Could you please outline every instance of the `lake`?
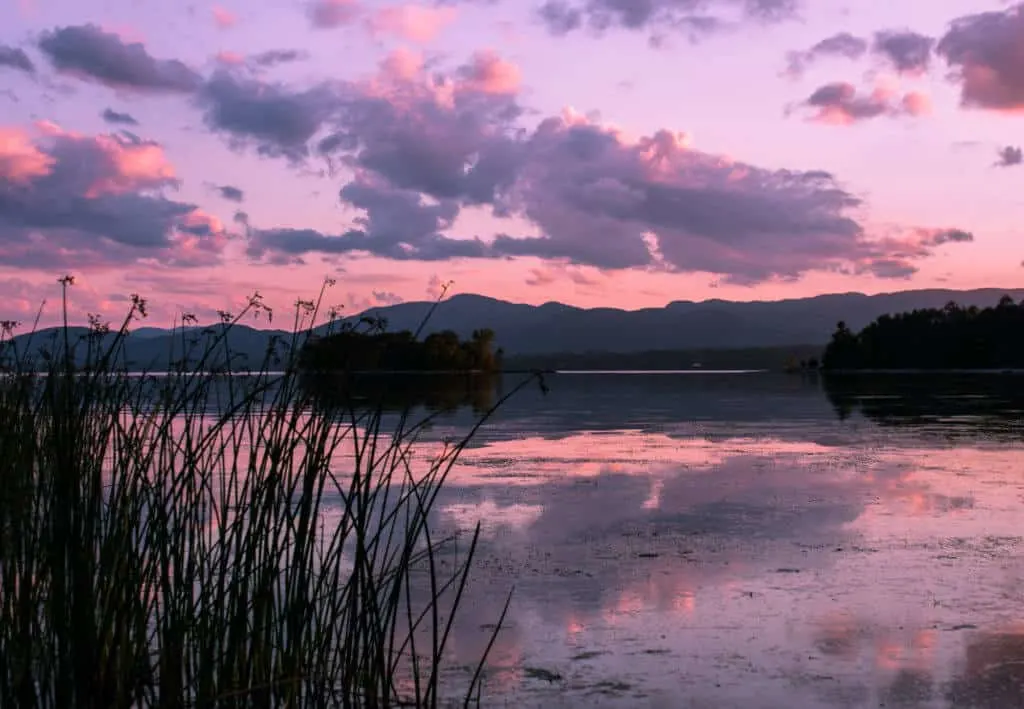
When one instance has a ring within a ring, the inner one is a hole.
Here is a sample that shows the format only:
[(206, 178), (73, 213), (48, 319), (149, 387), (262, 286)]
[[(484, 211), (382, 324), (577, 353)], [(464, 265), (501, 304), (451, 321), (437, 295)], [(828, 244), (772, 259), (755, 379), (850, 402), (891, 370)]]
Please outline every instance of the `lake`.
[[(491, 653), (483, 706), (550, 707), (1024, 707), (1024, 378), (1006, 375), (849, 377), (826, 384), (814, 375), (687, 373), (683, 374), (559, 374), (548, 377), (546, 396), (533, 387), (515, 395), (477, 435), (442, 491), (437, 524), (452, 531), (483, 522), (483, 543), (452, 645), (456, 658), (469, 664), (479, 654), (511, 588), (515, 587), (506, 622)], [(442, 414), (428, 432), (424, 452), (449, 435), (463, 434), (476, 416), (469, 406)]]

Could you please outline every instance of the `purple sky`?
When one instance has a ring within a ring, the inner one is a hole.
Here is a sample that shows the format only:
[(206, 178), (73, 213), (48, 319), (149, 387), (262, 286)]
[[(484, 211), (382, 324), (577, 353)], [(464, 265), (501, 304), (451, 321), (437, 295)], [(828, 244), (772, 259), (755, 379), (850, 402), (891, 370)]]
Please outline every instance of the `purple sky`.
[(930, 287), (1021, 286), (1024, 254), (1020, 112), (1024, 107), (1024, 9), (1000, 0), (448, 0), (404, 4), (373, 0), (227, 0), (209, 5), (136, 0), (7, 0), (0, 10), (0, 318), (31, 319), (62, 273), (76, 274), (75, 313), (123, 311), (128, 293), (142, 293), (158, 316), (231, 309), (257, 288), (278, 309), (316, 293), (324, 277), (337, 279), (328, 298), (352, 312), (376, 304), (423, 299), (448, 280), (454, 292), (475, 292), (520, 302), (645, 307), (685, 298), (773, 299), (847, 290), (874, 292)]

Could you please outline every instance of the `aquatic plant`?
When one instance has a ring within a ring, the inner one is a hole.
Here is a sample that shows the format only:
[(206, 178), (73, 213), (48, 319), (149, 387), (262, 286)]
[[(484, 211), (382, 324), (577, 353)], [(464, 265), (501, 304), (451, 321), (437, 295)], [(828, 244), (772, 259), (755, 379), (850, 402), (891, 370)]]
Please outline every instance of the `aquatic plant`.
[[(414, 422), (408, 410), (387, 419), (381, 407), (350, 402), (313, 406), (291, 363), (319, 313), (322, 299), (297, 303), (292, 341), (274, 343), (262, 363), (248, 371), (233, 367), (229, 332), (244, 317), (271, 314), (257, 294), (238, 315), (222, 314), (222, 324), (202, 332), (188, 314), (178, 323), (184, 355), (170, 372), (128, 375), (123, 346), (134, 323), (146, 315), (146, 301), (133, 295), (129, 313), (115, 329), (95, 318), (82, 336), (67, 324), (67, 297), (72, 278), (61, 279), (64, 325), (48, 344), (13, 337), (14, 323), (3, 323), (0, 351), (6, 370), (0, 381), (0, 707), (439, 707), (457, 693), (460, 706), (479, 701), (486, 651), (474, 668), (449, 667), (444, 653), (470, 574), (480, 528), (458, 542), (432, 534), (431, 511), (454, 463), (479, 426), (530, 378), (497, 401), (467, 434), (427, 462), (416, 461), (413, 447), (428, 418)], [(503, 611), (487, 646), (489, 651), (505, 617)]]

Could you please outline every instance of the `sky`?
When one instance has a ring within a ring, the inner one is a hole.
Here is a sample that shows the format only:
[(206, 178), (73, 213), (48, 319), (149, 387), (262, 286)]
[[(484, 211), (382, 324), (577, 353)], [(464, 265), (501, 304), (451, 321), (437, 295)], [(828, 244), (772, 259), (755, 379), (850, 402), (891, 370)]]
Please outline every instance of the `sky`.
[(1024, 154), (1024, 6), (997, 0), (221, 0), (215, 3), (155, 0), (0, 0), (0, 319), (32, 321), (45, 300), (44, 321), (59, 315), (60, 276), (75, 275), (69, 306), (73, 320), (94, 312), (113, 319), (139, 294), (154, 321), (235, 311), (256, 291), (279, 314), (331, 284), (324, 302), (352, 313), (374, 306), (472, 292), (511, 301), (636, 309), (683, 299), (775, 300), (833, 292), (888, 292), (918, 288), (1020, 287), (1024, 278)]

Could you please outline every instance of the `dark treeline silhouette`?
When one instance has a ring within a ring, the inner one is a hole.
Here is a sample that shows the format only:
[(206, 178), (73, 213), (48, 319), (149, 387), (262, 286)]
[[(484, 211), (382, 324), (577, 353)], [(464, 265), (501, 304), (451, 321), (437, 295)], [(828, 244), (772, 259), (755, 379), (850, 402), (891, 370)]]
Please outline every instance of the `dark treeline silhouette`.
[(1024, 368), (1024, 300), (1018, 305), (1010, 296), (1003, 296), (993, 308), (962, 307), (952, 301), (940, 309), (920, 309), (898, 314), (881, 316), (857, 334), (849, 329), (844, 322), (839, 322), (822, 358), (822, 367), (831, 370), (886, 369), (997, 369)]
[(495, 333), (488, 329), (474, 330), (470, 339), (463, 341), (453, 330), (433, 333), (420, 340), (410, 331), (388, 332), (361, 332), (350, 328), (330, 335), (309, 339), (299, 356), (299, 367), (308, 372), (472, 372), (494, 372), (500, 368), (502, 351), (493, 349)]

